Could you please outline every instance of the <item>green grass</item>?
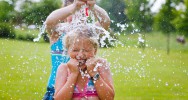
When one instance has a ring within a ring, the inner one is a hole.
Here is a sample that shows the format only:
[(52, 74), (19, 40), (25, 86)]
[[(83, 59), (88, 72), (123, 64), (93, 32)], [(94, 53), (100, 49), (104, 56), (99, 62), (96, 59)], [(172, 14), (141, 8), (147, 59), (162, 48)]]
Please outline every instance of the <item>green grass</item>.
[(114, 51), (114, 54), (110, 53), (111, 56), (107, 57), (112, 64), (112, 68), (111, 68), (114, 74), (115, 85), (116, 93), (116, 100), (130, 100), (134, 99), (150, 100), (154, 98), (155, 99), (171, 99), (188, 99), (188, 78), (187, 80), (188, 74), (188, 65), (187, 61), (188, 57), (188, 54), (184, 54), (182, 55), (181, 53), (173, 52), (168, 56), (165, 51), (156, 51), (151, 49), (147, 49), (144, 51), (132, 48), (118, 48), (111, 50), (110, 48), (109, 51)]
[(25, 36), (24, 35), (36, 36), (35, 37), (38, 35), (39, 31), (40, 30), (34, 29), (30, 29), (23, 28), (19, 29), (15, 29), (16, 34), (17, 36), (21, 35)]
[(11, 98), (14, 100), (24, 99), (22, 100), (28, 99), (32, 100), (37, 98), (40, 99), (44, 93), (45, 91), (45, 87), (47, 83), (47, 77), (49, 76), (50, 70), (50, 66), (49, 45), (46, 43), (41, 43), (25, 42), (21, 41), (9, 40), (1, 39), (0, 42), (1, 49), (0, 54), (0, 62), (1, 68), (0, 73), (0, 99), (3, 100), (8, 100), (12, 99)]
[[(148, 46), (145, 50), (136, 47), (137, 45), (137, 34), (121, 36), (120, 41), (124, 41), (125, 45), (124, 47), (108, 48), (104, 48), (99, 50), (98, 55), (107, 58), (111, 64), (111, 68), (113, 75), (114, 82), (116, 95), (114, 100), (153, 100), (151, 99), (160, 100), (187, 100), (188, 98), (188, 43), (183, 46), (175, 42), (175, 36), (172, 36), (171, 41), (171, 48), (170, 55), (166, 55), (166, 50), (165, 37), (160, 33), (158, 34), (146, 34), (146, 38)], [(47, 43), (38, 43), (14, 40), (0, 39), (0, 100), (41, 100), (46, 90), (46, 87), (51, 68), (50, 55), (50, 45)]]

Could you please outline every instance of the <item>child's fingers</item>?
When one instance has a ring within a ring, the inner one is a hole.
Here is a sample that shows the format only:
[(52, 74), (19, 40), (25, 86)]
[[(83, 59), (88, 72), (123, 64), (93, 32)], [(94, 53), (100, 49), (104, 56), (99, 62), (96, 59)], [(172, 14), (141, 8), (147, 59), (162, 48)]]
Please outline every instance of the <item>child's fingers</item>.
[(86, 3), (85, 1), (81, 0), (77, 0), (78, 4), (83, 5)]
[(80, 9), (83, 4), (84, 6), (85, 2), (82, 0), (75, 0), (74, 4), (76, 5), (77, 9)]
[(94, 0), (89, 0), (88, 2), (87, 0), (87, 5), (88, 5), (90, 9), (92, 9), (96, 3), (96, 1)]

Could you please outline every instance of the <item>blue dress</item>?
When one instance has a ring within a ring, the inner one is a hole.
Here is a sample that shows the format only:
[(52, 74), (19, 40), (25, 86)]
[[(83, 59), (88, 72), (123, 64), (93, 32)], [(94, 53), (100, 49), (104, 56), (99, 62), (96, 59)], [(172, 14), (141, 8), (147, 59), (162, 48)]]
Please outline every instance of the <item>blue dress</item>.
[(70, 59), (65, 48), (64, 47), (62, 40), (65, 34), (62, 34), (58, 40), (53, 44), (51, 46), (51, 59), (52, 67), (51, 72), (48, 83), (47, 90), (47, 91), (43, 99), (44, 100), (53, 100), (53, 96), (55, 91), (54, 88), (55, 81), (56, 75), (57, 70), (59, 65), (62, 63), (67, 63), (69, 60)]

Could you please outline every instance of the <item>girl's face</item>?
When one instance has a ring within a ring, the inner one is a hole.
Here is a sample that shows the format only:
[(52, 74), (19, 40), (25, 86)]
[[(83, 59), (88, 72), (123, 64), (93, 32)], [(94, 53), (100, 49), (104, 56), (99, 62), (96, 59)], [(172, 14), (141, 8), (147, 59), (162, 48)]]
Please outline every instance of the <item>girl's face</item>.
[(70, 58), (77, 59), (81, 64), (85, 64), (85, 63), (87, 60), (88, 59), (95, 56), (96, 54), (96, 50), (93, 45), (88, 39), (82, 38), (76, 38), (72, 44), (70, 46), (68, 50), (68, 55), (69, 53)]

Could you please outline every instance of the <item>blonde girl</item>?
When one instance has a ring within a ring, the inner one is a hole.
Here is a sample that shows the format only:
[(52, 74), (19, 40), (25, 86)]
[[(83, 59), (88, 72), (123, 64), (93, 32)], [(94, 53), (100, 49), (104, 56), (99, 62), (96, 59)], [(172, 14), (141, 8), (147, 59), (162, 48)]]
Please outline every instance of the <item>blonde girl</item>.
[(76, 29), (68, 33), (65, 37), (65, 47), (67, 48), (70, 59), (66, 64), (61, 64), (58, 69), (56, 77), (55, 88), (55, 94), (54, 96), (55, 100), (113, 100), (115, 95), (114, 91), (113, 80), (111, 74), (109, 65), (106, 60), (105, 60), (101, 58), (97, 58), (96, 55), (98, 48), (98, 42), (93, 32), (90, 28), (79, 28), (81, 29)]

